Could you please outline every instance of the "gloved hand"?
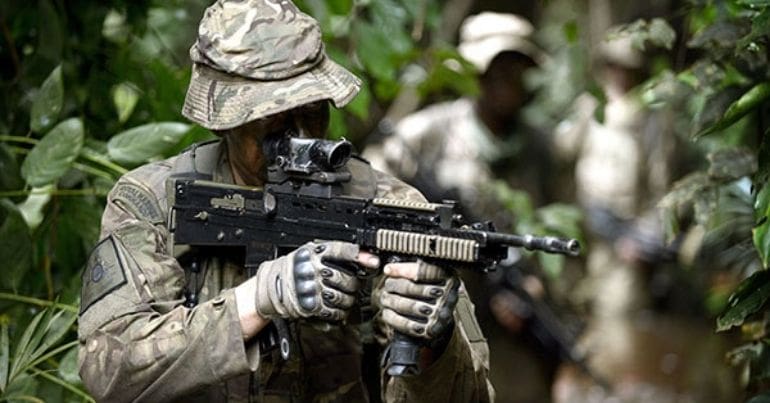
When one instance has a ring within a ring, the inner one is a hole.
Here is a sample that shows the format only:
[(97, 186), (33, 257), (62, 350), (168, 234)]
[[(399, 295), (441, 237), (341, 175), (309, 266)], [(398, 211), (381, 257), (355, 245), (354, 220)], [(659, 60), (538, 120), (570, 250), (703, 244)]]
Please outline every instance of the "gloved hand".
[(392, 263), (385, 266), (384, 270), (387, 277), (376, 292), (376, 301), (382, 309), (382, 322), (391, 328), (411, 336), (431, 340), (441, 338), (454, 327), (453, 312), (458, 300), (459, 278), (451, 271), (423, 261)]
[(358, 245), (344, 242), (333, 241), (320, 243), (310, 242), (290, 253), (277, 259), (263, 263), (257, 271), (256, 309), (259, 315), (267, 319), (278, 317), (290, 319), (305, 318), (319, 318), (331, 321), (343, 320), (356, 301), (355, 295), (361, 284), (355, 273), (358, 265), (370, 268), (377, 268), (380, 260), (374, 255), (359, 251)]

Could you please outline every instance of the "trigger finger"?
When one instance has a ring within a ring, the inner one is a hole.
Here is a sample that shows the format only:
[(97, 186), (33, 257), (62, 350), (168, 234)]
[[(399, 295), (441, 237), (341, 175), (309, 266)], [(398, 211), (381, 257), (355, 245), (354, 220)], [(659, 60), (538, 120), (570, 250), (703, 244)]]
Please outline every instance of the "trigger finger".
[(348, 293), (356, 292), (359, 288), (360, 282), (356, 276), (346, 273), (340, 270), (329, 267), (325, 267), (320, 270), (323, 284), (341, 291)]

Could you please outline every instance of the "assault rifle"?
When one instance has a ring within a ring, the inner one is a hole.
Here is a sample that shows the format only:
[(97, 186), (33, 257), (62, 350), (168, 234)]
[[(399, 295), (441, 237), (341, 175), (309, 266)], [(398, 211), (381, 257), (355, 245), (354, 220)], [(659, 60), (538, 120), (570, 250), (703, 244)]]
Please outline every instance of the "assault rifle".
[[(577, 256), (580, 248), (577, 240), (509, 234), (494, 232), (490, 224), (465, 224), (452, 203), (424, 203), (402, 200), (357, 197), (343, 194), (344, 186), (353, 177), (347, 166), (352, 150), (350, 142), (297, 138), (287, 134), (267, 138), (262, 147), (268, 161), (268, 180), (263, 189), (181, 178), (176, 180), (171, 227), (176, 244), (196, 246), (237, 246), (245, 249), (245, 267), (253, 274), (261, 263), (313, 240), (337, 240), (358, 244), (363, 249), (379, 255), (383, 262), (424, 259), (448, 266), (486, 272), (507, 257), (509, 246)], [(417, 373), (418, 341), (397, 333), (388, 350), (389, 374), (398, 376)], [(282, 321), (275, 321), (282, 357), (288, 358), (290, 349), (287, 325)]]

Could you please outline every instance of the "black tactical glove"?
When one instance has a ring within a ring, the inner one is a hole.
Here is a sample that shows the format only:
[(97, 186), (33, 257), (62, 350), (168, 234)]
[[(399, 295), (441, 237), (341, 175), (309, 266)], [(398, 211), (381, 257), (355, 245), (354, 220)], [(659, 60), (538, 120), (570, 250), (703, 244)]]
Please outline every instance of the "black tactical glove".
[(405, 278), (387, 277), (376, 292), (376, 301), (382, 309), (382, 322), (392, 329), (414, 337), (432, 340), (440, 338), (453, 328), (453, 312), (458, 300), (459, 279), (449, 270), (421, 261), (405, 263), (398, 263), (386, 265), (386, 273), (396, 265), (400, 267), (395, 271), (416, 273), (415, 280)]
[(358, 245), (336, 241), (319, 243), (310, 242), (287, 255), (274, 260), (263, 263), (257, 271), (257, 285), (256, 306), (258, 314), (265, 318), (278, 317), (292, 319), (313, 317), (333, 321), (343, 320), (356, 301), (355, 295), (360, 285), (360, 280), (354, 275), (357, 269), (356, 260), (359, 253)]

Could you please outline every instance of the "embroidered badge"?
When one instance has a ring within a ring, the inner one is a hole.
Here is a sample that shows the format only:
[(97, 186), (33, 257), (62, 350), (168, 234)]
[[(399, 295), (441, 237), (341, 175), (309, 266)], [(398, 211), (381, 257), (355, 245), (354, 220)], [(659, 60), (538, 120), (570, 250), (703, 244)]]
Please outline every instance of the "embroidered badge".
[(84, 313), (90, 306), (121, 286), (127, 283), (124, 267), (125, 266), (117, 250), (116, 242), (112, 236), (110, 236), (99, 243), (94, 249), (89, 258), (81, 277), (81, 282), (82, 286), (81, 293), (80, 314)]
[(163, 215), (155, 197), (149, 190), (138, 184), (122, 182), (117, 185), (112, 194), (112, 201), (134, 214), (139, 218), (155, 224), (164, 222)]

